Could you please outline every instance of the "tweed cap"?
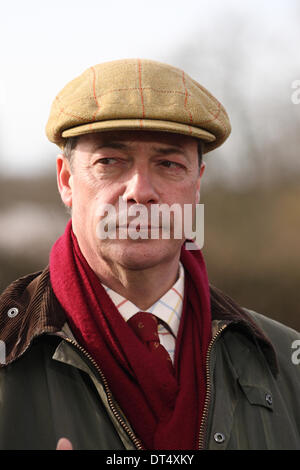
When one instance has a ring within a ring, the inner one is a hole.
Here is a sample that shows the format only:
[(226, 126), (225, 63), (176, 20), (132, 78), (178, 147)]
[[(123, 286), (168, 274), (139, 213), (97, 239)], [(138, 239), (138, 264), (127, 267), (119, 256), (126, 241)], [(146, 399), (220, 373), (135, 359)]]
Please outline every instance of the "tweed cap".
[(204, 153), (212, 150), (221, 145), (229, 136), (231, 129), (229, 118), (224, 108), (219, 101), (215, 98), (202, 86), (178, 68), (162, 63), (150, 60), (140, 59), (125, 59), (99, 64), (91, 67), (66, 85), (53, 102), (46, 128), (47, 139), (63, 148), (66, 138), (96, 132), (123, 130), (143, 130), (162, 131), (187, 135), (200, 139), (204, 142), (203, 149)]

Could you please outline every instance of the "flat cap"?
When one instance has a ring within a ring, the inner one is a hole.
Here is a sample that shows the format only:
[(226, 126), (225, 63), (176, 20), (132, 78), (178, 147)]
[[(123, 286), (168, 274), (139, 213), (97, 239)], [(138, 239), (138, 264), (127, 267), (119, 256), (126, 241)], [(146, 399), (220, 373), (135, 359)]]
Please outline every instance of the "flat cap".
[(48, 139), (63, 148), (66, 138), (96, 132), (123, 130), (143, 130), (162, 131), (189, 135), (204, 141), (203, 150), (205, 154), (221, 145), (229, 136), (231, 129), (229, 118), (222, 104), (202, 86), (181, 70), (172, 66), (155, 61), (143, 59), (124, 59), (99, 64), (91, 67), (66, 85), (56, 97), (52, 105), (46, 129)]

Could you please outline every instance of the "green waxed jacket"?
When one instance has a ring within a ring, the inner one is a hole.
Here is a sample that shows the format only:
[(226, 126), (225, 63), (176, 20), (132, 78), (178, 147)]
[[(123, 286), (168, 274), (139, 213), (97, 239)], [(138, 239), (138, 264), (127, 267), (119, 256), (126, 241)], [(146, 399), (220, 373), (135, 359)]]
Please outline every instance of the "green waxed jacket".
[[(70, 439), (75, 449), (141, 449), (142, 445), (114, 399), (100, 368), (84, 349), (76, 343), (66, 322), (65, 315), (54, 295), (50, 284), (48, 267), (43, 272), (30, 275), (16, 281), (0, 296), (0, 343), (2, 362), (0, 370), (0, 449), (55, 449), (59, 437), (66, 437)], [(257, 313), (241, 309), (228, 296), (211, 286), (212, 325), (213, 339), (209, 348), (207, 360), (207, 397), (199, 437), (199, 449), (300, 449), (300, 367), (296, 347), (300, 348), (300, 334), (295, 331)], [(5, 347), (5, 364), (3, 359)]]

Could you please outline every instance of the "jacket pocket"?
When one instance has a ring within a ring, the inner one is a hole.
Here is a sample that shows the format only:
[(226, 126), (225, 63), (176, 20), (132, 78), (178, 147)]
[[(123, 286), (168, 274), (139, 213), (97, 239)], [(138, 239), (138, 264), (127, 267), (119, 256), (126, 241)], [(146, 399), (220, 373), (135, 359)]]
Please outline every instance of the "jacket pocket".
[(273, 411), (273, 397), (271, 392), (265, 388), (259, 387), (260, 386), (246, 384), (238, 380), (239, 384), (245, 395), (250, 404), (253, 405), (262, 406), (266, 408), (271, 411)]

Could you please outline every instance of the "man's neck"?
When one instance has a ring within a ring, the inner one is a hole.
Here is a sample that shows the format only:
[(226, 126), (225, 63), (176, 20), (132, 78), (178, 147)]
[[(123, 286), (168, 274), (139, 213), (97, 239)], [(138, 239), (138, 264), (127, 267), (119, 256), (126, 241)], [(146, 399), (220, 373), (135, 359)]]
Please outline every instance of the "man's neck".
[(151, 306), (168, 291), (177, 280), (179, 272), (179, 258), (170, 260), (165, 263), (141, 270), (126, 269), (121, 266), (110, 266), (106, 263), (102, 262), (98, 263), (96, 267), (91, 266), (94, 271), (102, 283), (133, 303), (142, 310), (146, 310)]

